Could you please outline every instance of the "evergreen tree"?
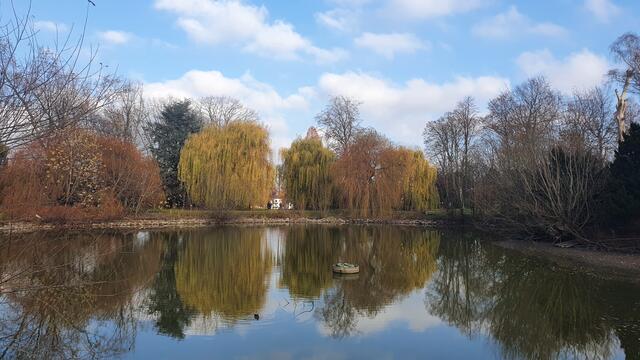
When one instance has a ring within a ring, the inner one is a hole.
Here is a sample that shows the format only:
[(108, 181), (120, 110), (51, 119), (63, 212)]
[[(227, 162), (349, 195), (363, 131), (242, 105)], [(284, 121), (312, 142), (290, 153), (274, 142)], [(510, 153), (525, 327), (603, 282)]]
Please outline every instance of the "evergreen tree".
[(628, 224), (630, 221), (637, 220), (640, 216), (640, 124), (632, 123), (629, 130), (624, 136), (624, 140), (620, 145), (615, 155), (615, 159), (610, 168), (610, 178), (607, 192), (604, 197), (603, 215), (608, 221), (609, 225), (615, 225), (619, 226)]
[(178, 167), (180, 159), (180, 153), (188, 137), (192, 134), (200, 131), (202, 124), (201, 120), (194, 110), (192, 109), (190, 100), (184, 100), (180, 101), (176, 101), (166, 104), (161, 112), (160, 117), (158, 121), (150, 124), (147, 128), (152, 142), (151, 151), (158, 163), (160, 168), (164, 187), (167, 195), (167, 205), (174, 207), (181, 207), (185, 205), (186, 201), (186, 193), (178, 178)]

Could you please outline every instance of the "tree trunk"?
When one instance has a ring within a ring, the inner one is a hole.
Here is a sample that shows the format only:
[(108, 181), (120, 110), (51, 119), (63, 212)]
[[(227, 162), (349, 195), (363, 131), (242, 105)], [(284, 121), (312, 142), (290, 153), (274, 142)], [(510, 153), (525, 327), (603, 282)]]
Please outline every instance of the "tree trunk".
[(615, 118), (618, 125), (618, 140), (621, 144), (624, 140), (624, 135), (626, 131), (626, 125), (625, 121), (627, 104), (627, 95), (630, 84), (634, 74), (632, 70), (628, 70), (625, 77), (625, 81), (621, 94), (616, 90), (617, 103), (616, 108)]

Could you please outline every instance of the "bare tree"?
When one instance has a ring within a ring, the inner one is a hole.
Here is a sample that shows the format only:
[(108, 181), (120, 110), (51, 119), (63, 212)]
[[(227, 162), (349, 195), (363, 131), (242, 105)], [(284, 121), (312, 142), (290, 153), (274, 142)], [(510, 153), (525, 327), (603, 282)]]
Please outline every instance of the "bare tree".
[(258, 121), (259, 119), (257, 112), (244, 106), (240, 101), (234, 98), (223, 96), (218, 96), (214, 97), (205, 97), (199, 100), (197, 105), (204, 118), (204, 122), (215, 126), (222, 127), (234, 121)]
[(471, 173), (472, 163), (472, 155), (479, 135), (481, 120), (472, 97), (467, 97), (456, 105), (455, 109), (434, 122), (428, 123), (424, 131), (425, 144), (427, 152), (436, 160), (440, 169), (440, 187), (445, 206), (457, 208), (464, 212), (464, 207), (471, 207), (469, 194), (471, 190), (473, 174)]
[(360, 103), (353, 99), (343, 96), (338, 96), (332, 98), (327, 106), (321, 113), (316, 116), (317, 123), (324, 133), (325, 138), (328, 140), (330, 147), (339, 155), (343, 154), (348, 147), (352, 144), (356, 136), (361, 129)]
[(487, 146), (490, 150), (490, 156), (486, 161), (489, 165), (484, 176), (482, 190), (489, 195), (482, 197), (486, 202), (482, 204), (486, 214), (510, 228), (529, 234), (533, 237), (551, 237), (559, 241), (568, 235), (578, 238), (584, 227), (592, 218), (593, 197), (598, 189), (602, 162), (594, 163), (594, 159), (600, 159), (581, 149), (575, 150), (561, 139), (563, 104), (560, 96), (543, 78), (534, 78), (490, 101), (486, 125), (488, 131)]
[(628, 95), (631, 90), (635, 90), (636, 92), (640, 92), (640, 37), (633, 33), (626, 33), (621, 36), (611, 45), (610, 49), (614, 59), (622, 64), (623, 69), (614, 69), (609, 72), (610, 78), (622, 86), (621, 91), (616, 90), (617, 103), (615, 116), (618, 126), (618, 141), (622, 143), (628, 124), (626, 120), (626, 115), (628, 104)]
[(596, 155), (603, 163), (611, 158), (616, 143), (617, 135), (617, 128), (614, 118), (614, 113), (612, 99), (606, 95), (606, 91), (602, 87), (597, 87), (593, 89), (585, 92), (576, 92), (568, 102), (564, 116), (563, 140), (567, 146), (574, 148), (582, 147), (586, 150)]
[(89, 119), (93, 123), (88, 125), (93, 127), (100, 133), (125, 141), (138, 144), (142, 138), (143, 134), (142, 126), (147, 122), (147, 118), (149, 114), (143, 95), (143, 84), (134, 82), (129, 82), (123, 85), (122, 90), (115, 94), (114, 101), (104, 108), (94, 119)]
[(25, 14), (21, 15), (11, 1), (12, 18), (0, 27), (0, 143), (10, 150), (47, 135), (53, 130), (63, 129), (78, 124), (112, 101), (114, 94), (118, 91), (119, 80), (111, 74), (105, 74), (103, 65), (94, 68), (95, 52), (91, 53), (87, 61), (80, 60), (84, 41), (84, 26), (78, 40), (72, 40), (72, 30), (62, 40), (58, 39), (52, 47), (40, 46), (30, 15), (30, 4)]

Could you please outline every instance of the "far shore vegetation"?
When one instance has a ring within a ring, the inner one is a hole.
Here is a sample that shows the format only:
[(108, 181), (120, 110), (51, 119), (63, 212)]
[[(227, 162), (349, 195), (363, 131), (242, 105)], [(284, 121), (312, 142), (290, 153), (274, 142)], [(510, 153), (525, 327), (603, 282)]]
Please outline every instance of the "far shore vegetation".
[(372, 127), (366, 127), (358, 99), (338, 95), (329, 99), (325, 108), (316, 116), (316, 125), (285, 149), (272, 149), (268, 125), (261, 121), (259, 114), (233, 98), (222, 96), (193, 99), (150, 99), (144, 96), (144, 85), (125, 79), (82, 55), (82, 40), (56, 51), (40, 46), (28, 17), (0, 29), (0, 219), (53, 222), (98, 221), (149, 216), (186, 217), (208, 214), (264, 214), (272, 199), (281, 199), (285, 207), (291, 204), (293, 210), (274, 211), (272, 216), (340, 216), (354, 218), (376, 218), (414, 216), (437, 218), (450, 215), (466, 217), (477, 226), (506, 233), (518, 238), (552, 242), (570, 242), (607, 250), (640, 251), (640, 104), (640, 37), (632, 33), (623, 34), (610, 45), (613, 67), (601, 86), (564, 96), (543, 77), (532, 78), (503, 92), (481, 110), (472, 97), (461, 99), (455, 108), (414, 131), (424, 133), (424, 144), (400, 146)]

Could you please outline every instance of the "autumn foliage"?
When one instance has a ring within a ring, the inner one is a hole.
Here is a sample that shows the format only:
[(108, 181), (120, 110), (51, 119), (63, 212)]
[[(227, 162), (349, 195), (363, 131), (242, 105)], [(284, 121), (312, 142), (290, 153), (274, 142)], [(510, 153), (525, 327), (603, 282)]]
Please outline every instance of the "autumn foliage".
[(366, 130), (359, 134), (345, 152), (336, 162), (334, 168), (334, 177), (340, 192), (342, 206), (362, 216), (379, 216), (394, 210), (418, 210), (422, 211), (437, 207), (438, 195), (435, 187), (436, 171), (424, 158), (420, 152), (394, 146), (389, 140), (372, 130)]
[(285, 180), (285, 188), (288, 199), (294, 203), (298, 209), (325, 210), (333, 203), (334, 188), (331, 171), (336, 157), (334, 153), (323, 145), (320, 137), (307, 137), (293, 142), (291, 148), (282, 150), (281, 155), (283, 160), (282, 175)]
[(164, 200), (164, 194), (157, 164), (152, 158), (145, 156), (131, 143), (111, 138), (100, 137), (98, 141), (104, 166), (103, 170), (105, 186), (112, 190), (113, 194), (120, 204), (126, 208), (137, 212), (141, 210), (156, 207)]
[(254, 206), (264, 206), (267, 202), (274, 184), (275, 172), (270, 160), (271, 153), (268, 130), (263, 126), (253, 121), (234, 121), (223, 127), (211, 126), (190, 137), (185, 144), (181, 152), (178, 173), (178, 177), (183, 183), (191, 199), (195, 204), (215, 209), (248, 209)]
[(128, 211), (136, 211), (154, 206), (164, 200), (157, 167), (153, 161), (145, 157), (131, 144), (98, 136), (92, 132), (74, 128), (73, 135), (69, 137), (69, 130), (58, 132), (47, 138), (31, 144), (27, 147), (17, 151), (0, 174), (1, 207), (3, 212), (13, 218), (32, 219), (36, 217), (52, 221), (87, 220), (102, 220), (118, 218)]

